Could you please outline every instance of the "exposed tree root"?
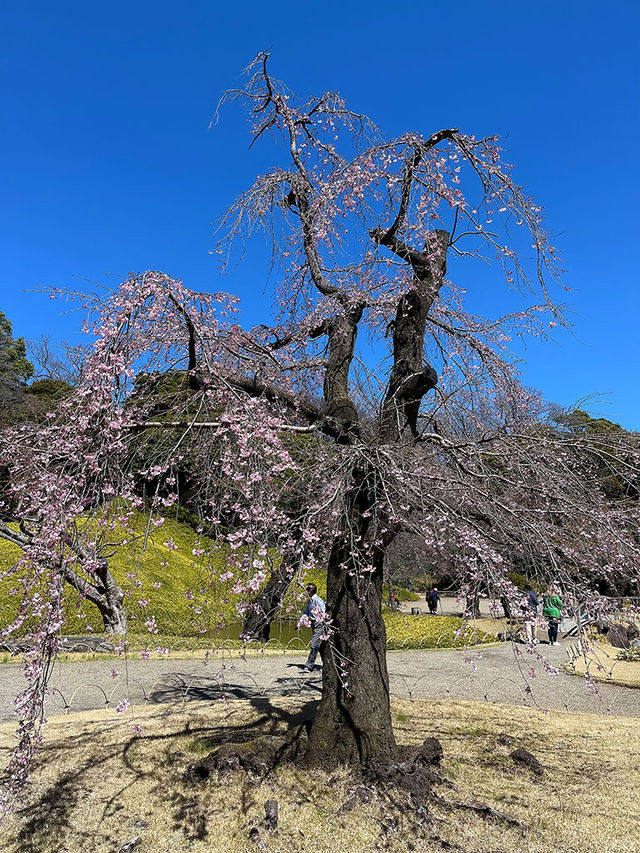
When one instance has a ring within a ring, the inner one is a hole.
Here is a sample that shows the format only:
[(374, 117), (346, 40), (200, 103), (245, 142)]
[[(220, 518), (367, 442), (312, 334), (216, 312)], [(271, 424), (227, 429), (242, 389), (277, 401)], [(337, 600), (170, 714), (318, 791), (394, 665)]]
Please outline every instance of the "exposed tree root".
[(188, 766), (185, 772), (185, 778), (194, 781), (208, 779), (213, 771), (223, 774), (233, 771), (243, 771), (259, 777), (264, 777), (278, 766), (286, 762), (294, 762), (302, 757), (306, 749), (307, 740), (305, 727), (301, 726), (293, 732), (282, 736), (269, 734), (257, 736), (255, 731), (233, 732), (233, 741), (226, 740), (223, 732), (218, 738), (219, 744), (202, 760)]
[[(440, 837), (433, 831), (439, 819), (430, 813), (428, 805), (433, 804), (448, 810), (463, 810), (473, 812), (484, 818), (499, 821), (523, 831), (528, 829), (522, 822), (484, 802), (448, 799), (435, 792), (435, 786), (457, 790), (457, 786), (439, 772), (438, 767), (443, 756), (442, 746), (436, 738), (427, 738), (420, 747), (398, 746), (393, 761), (353, 768), (354, 785), (350, 794), (337, 811), (338, 815), (352, 811), (376, 798), (384, 802), (384, 817), (379, 820), (381, 841), (389, 838), (408, 822), (418, 837), (437, 843), (443, 850), (462, 851), (459, 846)], [(263, 779), (282, 763), (299, 763), (304, 757), (308, 741), (308, 723), (291, 728), (286, 734), (261, 734), (254, 729), (221, 732), (205, 742), (215, 748), (203, 759), (186, 767), (185, 778), (194, 782), (205, 781), (213, 774), (222, 775), (232, 772), (240, 772), (256, 779)], [(250, 840), (259, 850), (265, 847), (260, 833), (273, 831), (277, 825), (277, 802), (268, 801), (265, 820), (251, 827)]]
[(478, 802), (467, 802), (444, 799), (432, 793), (429, 798), (431, 801), (448, 809), (457, 809), (470, 810), (480, 814), (485, 817), (490, 817), (505, 822), (526, 832), (527, 826), (514, 818), (484, 803)]

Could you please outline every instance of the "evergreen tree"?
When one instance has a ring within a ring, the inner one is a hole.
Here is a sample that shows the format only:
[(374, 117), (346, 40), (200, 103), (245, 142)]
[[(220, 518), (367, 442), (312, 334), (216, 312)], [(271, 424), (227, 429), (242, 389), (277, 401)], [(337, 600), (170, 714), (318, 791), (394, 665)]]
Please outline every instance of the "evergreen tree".
[(20, 337), (14, 340), (12, 325), (10, 321), (2, 311), (0, 311), (0, 411), (0, 419), (4, 419), (5, 410), (16, 404), (22, 396), (27, 382), (33, 375), (35, 369), (26, 356), (26, 347), (24, 338)]

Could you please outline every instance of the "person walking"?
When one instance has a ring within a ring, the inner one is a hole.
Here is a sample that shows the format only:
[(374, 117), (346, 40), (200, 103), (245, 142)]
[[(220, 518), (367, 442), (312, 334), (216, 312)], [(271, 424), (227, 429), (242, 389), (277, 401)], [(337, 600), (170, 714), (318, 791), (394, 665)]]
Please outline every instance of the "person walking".
[(309, 598), (303, 614), (308, 620), (313, 632), (310, 647), (309, 655), (306, 663), (304, 667), (305, 671), (310, 672), (314, 669), (316, 658), (322, 642), (322, 638), (324, 631), (324, 621), (323, 617), (326, 612), (326, 607), (325, 602), (317, 593), (317, 585), (310, 583), (306, 585), (305, 590)]
[(429, 610), (432, 615), (436, 615), (437, 611), (438, 603), (440, 601), (440, 597), (437, 588), (434, 586), (427, 596), (427, 601)]
[(559, 595), (559, 591), (557, 587), (551, 586), (543, 597), (543, 609), (542, 614), (547, 619), (549, 644), (556, 646), (560, 645), (557, 639), (559, 626), (562, 616), (563, 603)]
[(535, 632), (539, 601), (538, 595), (534, 592), (531, 585), (529, 583), (523, 588), (526, 595), (526, 603), (524, 607), (525, 613), (525, 626), (527, 642), (534, 643), (538, 642)]

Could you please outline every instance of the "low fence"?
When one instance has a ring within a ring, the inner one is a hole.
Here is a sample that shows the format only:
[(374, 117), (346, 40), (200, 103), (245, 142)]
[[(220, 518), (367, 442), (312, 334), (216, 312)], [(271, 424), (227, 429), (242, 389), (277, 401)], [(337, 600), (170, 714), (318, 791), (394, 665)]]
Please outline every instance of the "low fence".
[[(153, 662), (148, 662), (149, 670), (145, 671), (140, 661), (136, 667), (123, 662), (113, 677), (95, 673), (78, 684), (65, 679), (65, 673), (59, 671), (51, 683), (47, 704), (47, 715), (103, 708), (121, 711), (151, 706), (182, 712), (189, 702), (231, 702), (237, 699), (261, 702), (276, 696), (318, 699), (322, 693), (321, 669), (309, 674), (297, 663), (288, 664), (286, 668), (275, 668), (256, 658), (246, 658), (235, 656), (209, 661), (205, 670), (200, 660), (198, 671), (194, 671), (183, 661), (166, 662), (168, 671), (154, 672)], [(485, 672), (480, 664), (475, 672), (471, 663), (466, 672), (452, 674), (447, 665), (441, 671), (419, 674), (409, 672), (406, 662), (395, 664), (393, 655), (389, 658), (390, 690), (392, 696), (413, 701), (425, 699), (463, 700), (512, 704), (571, 712), (604, 714), (640, 717), (640, 691), (565, 677), (560, 680), (540, 673), (534, 684), (525, 672), (519, 673), (513, 668), (500, 675), (490, 668)]]
[[(302, 652), (309, 648), (311, 632), (308, 628), (285, 640), (274, 637), (265, 642), (245, 642), (234, 637), (220, 639), (197, 636), (131, 635), (127, 641), (127, 648), (130, 654), (145, 654), (165, 656), (181, 652), (199, 652), (217, 655), (227, 652), (239, 655), (275, 653)], [(496, 635), (470, 629), (460, 629), (460, 622), (449, 617), (444, 625), (432, 617), (407, 617), (402, 615), (399, 620), (402, 632), (392, 626), (387, 626), (387, 650), (394, 650), (464, 648), (495, 641)], [(77, 653), (91, 655), (117, 654), (115, 642), (92, 636), (87, 637), (62, 637), (61, 654)], [(0, 646), (0, 654), (13, 655), (21, 654), (34, 645), (19, 639), (7, 641)], [(427, 629), (420, 635), (422, 625)]]
[[(80, 666), (72, 661), (57, 660), (49, 684), (46, 712), (51, 715), (104, 708), (112, 710), (153, 706), (176, 710), (193, 701), (264, 700), (271, 696), (319, 698), (322, 686), (320, 667), (310, 674), (303, 670), (304, 643), (300, 638), (283, 645), (274, 640), (248, 652), (227, 642), (189, 658), (143, 660), (135, 653), (116, 660), (96, 659)], [(549, 676), (544, 673), (546, 663), (541, 656), (513, 655), (510, 648), (503, 645), (482, 662), (482, 647), (465, 655), (408, 656), (389, 654), (390, 695), (410, 700), (429, 699), (467, 700), (514, 704), (574, 712), (640, 716), (640, 690), (620, 688), (610, 684), (565, 676)], [(12, 720), (11, 701), (24, 683), (17, 665), (4, 671), (1, 689), (3, 695), (1, 719)], [(615, 680), (618, 661), (594, 663), (601, 668), (600, 674)], [(567, 662), (575, 661), (580, 653), (577, 644), (569, 647)], [(185, 640), (173, 644), (173, 651), (185, 650)], [(287, 657), (287, 652), (298, 652), (303, 660)], [(529, 674), (535, 666), (536, 676)]]

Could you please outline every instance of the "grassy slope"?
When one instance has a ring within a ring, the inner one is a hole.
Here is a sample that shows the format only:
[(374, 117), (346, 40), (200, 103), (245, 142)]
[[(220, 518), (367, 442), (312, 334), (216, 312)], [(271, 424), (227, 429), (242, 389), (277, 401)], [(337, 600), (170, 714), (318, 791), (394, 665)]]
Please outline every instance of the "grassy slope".
[[(110, 561), (110, 567), (116, 579), (125, 591), (130, 633), (148, 635), (144, 623), (151, 615), (155, 616), (160, 638), (180, 636), (198, 637), (236, 619), (236, 599), (227, 585), (220, 583), (217, 576), (224, 571), (227, 549), (199, 536), (187, 525), (167, 519), (164, 524), (149, 537), (146, 549), (142, 549), (140, 540), (119, 546)], [(460, 645), (465, 641), (454, 635), (460, 627), (460, 621), (452, 617), (413, 617), (385, 611), (389, 648), (432, 647)], [(102, 622), (96, 608), (86, 602), (81, 603), (73, 590), (68, 586), (65, 592), (66, 618), (64, 634), (102, 633)], [(0, 580), (0, 625), (8, 625), (15, 617), (20, 598), (9, 594), (16, 585), (14, 580)], [(304, 604), (304, 595), (300, 584), (294, 584), (288, 592), (284, 610), (289, 617), (299, 614)], [(14, 564), (21, 554), (19, 549), (0, 538), (0, 571)], [(312, 571), (305, 578), (317, 584), (321, 596), (326, 597), (326, 579), (321, 571)], [(145, 530), (144, 517), (138, 517), (134, 523), (135, 534), (142, 535)], [(396, 588), (399, 599), (412, 600), (412, 592)], [(194, 556), (192, 551), (205, 548), (210, 556)], [(164, 544), (172, 540), (178, 548), (174, 549)], [(150, 602), (145, 608), (139, 602), (146, 599)], [(187, 597), (187, 590), (193, 595), (193, 600)]]
[[(139, 709), (135, 720), (100, 711), (51, 719), (31, 784), (16, 814), (3, 829), (3, 853), (111, 853), (138, 836), (140, 853), (172, 850), (193, 853), (245, 853), (259, 846), (248, 838), (251, 826), (259, 826), (263, 850), (296, 853), (346, 853), (354, 850), (439, 853), (445, 848), (464, 853), (547, 853), (560, 850), (581, 853), (640, 853), (639, 797), (640, 720), (549, 712), (511, 706), (438, 700), (391, 702), (398, 743), (419, 745), (426, 736), (437, 736), (445, 753), (440, 772), (457, 787), (437, 786), (437, 794), (446, 800), (484, 802), (526, 824), (527, 831), (466, 811), (429, 803), (427, 819), (416, 813), (415, 806), (399, 795), (376, 795), (343, 809), (363, 783), (344, 770), (328, 774), (284, 765), (261, 781), (235, 773), (201, 783), (185, 782), (185, 767), (208, 751), (207, 737), (222, 727), (254, 728), (256, 736), (296, 712), (296, 700), (273, 697), (270, 720), (250, 702), (214, 703), (171, 707)], [(533, 752), (545, 769), (541, 778), (514, 763), (509, 754), (519, 746)], [(261, 827), (266, 799), (279, 801), (279, 826), (275, 834)], [(0, 752), (14, 746), (14, 724), (0, 725)], [(134, 720), (143, 727), (140, 738), (131, 732)]]
[[(224, 570), (226, 549), (200, 537), (188, 526), (175, 521), (167, 521), (148, 538), (146, 550), (141, 547), (141, 540), (119, 545), (110, 561), (110, 569), (125, 592), (127, 612), (131, 631), (146, 631), (143, 623), (153, 613), (161, 633), (186, 635), (197, 634), (202, 624), (211, 629), (222, 620), (232, 618), (235, 613), (235, 605), (226, 586), (217, 580), (217, 575)], [(96, 608), (86, 602), (80, 603), (75, 592), (68, 585), (65, 591), (66, 611), (65, 633), (72, 634), (102, 631), (102, 621)], [(10, 590), (16, 586), (15, 580), (0, 580), (0, 624), (8, 624), (14, 617), (19, 601), (18, 596), (10, 596)], [(20, 550), (4, 540), (0, 540), (0, 571), (12, 565), (20, 555)], [(194, 556), (192, 551), (200, 547), (212, 550), (208, 567), (203, 558)], [(144, 518), (136, 518), (134, 527), (137, 536), (145, 533)], [(178, 546), (175, 550), (165, 544), (172, 540)], [(204, 609), (206, 601), (206, 612), (197, 615), (194, 608)], [(186, 598), (187, 589), (193, 592), (194, 600)], [(146, 598), (149, 602), (145, 608), (138, 603)]]

